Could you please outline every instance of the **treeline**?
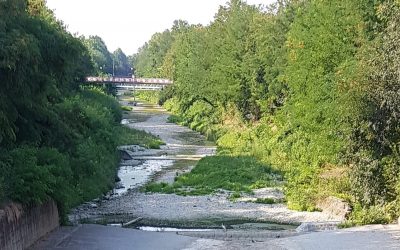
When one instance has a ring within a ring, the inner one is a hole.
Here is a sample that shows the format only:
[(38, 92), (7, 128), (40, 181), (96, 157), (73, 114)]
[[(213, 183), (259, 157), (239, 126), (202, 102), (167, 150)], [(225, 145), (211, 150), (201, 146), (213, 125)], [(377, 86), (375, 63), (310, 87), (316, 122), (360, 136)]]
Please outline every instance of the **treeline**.
[(137, 75), (166, 77), (174, 80), (174, 86), (163, 91), (159, 101), (179, 116), (185, 124), (211, 137), (218, 139), (219, 152), (237, 155), (251, 155), (285, 172), (286, 182), (285, 191), (289, 207), (302, 210), (315, 210), (318, 202), (329, 196), (334, 196), (345, 199), (353, 205), (352, 220), (357, 223), (388, 222), (400, 216), (400, 182), (399, 178), (400, 154), (400, 98), (399, 94), (400, 38), (400, 5), (397, 1), (329, 0), (281, 0), (272, 5), (264, 7), (251, 6), (240, 0), (232, 0), (225, 6), (221, 6), (212, 23), (208, 26), (192, 25), (182, 21), (176, 22), (172, 29), (156, 35), (133, 56)]
[[(128, 129), (121, 127), (120, 122), (122, 115), (120, 106), (116, 100), (97, 89), (83, 89), (80, 85), (85, 76), (96, 72), (89, 52), (81, 39), (73, 37), (46, 7), (44, 0), (0, 0), (0, 173), (0, 204), (9, 200), (21, 202), (28, 205), (40, 203), (50, 198), (55, 199), (62, 214), (70, 207), (88, 199), (92, 199), (109, 190), (114, 184), (119, 158), (116, 148), (119, 143), (138, 143), (143, 136), (130, 133)], [(148, 137), (143, 143), (151, 142), (152, 138)]]
[(93, 74), (100, 76), (113, 76), (111, 75), (125, 77), (132, 76), (133, 71), (132, 64), (133, 64), (132, 59), (133, 60), (132, 56), (126, 56), (124, 52), (120, 48), (116, 49), (113, 53), (109, 52), (105, 43), (101, 37), (97, 36), (90, 36), (86, 38), (82, 36), (81, 39), (88, 50), (94, 70)]

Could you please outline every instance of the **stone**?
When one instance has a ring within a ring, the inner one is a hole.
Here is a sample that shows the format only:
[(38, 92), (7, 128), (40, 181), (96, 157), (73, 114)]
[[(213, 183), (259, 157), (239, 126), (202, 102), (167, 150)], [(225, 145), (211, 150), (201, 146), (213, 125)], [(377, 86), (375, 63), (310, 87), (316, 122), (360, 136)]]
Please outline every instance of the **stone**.
[(319, 201), (316, 206), (317, 208), (322, 210), (325, 213), (327, 213), (333, 217), (338, 220), (345, 220), (351, 211), (351, 207), (350, 207), (349, 203), (348, 203), (342, 199), (336, 198), (338, 197), (329, 196), (324, 199)]

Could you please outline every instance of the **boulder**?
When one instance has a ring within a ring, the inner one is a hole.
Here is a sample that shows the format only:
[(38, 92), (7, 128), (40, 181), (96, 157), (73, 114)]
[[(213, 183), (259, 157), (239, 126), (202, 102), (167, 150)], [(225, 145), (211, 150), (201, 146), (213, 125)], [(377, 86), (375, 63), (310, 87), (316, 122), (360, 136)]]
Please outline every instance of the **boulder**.
[(337, 220), (341, 221), (345, 220), (351, 211), (351, 207), (350, 207), (349, 203), (342, 199), (336, 197), (330, 196), (324, 199), (320, 200), (316, 205), (317, 208), (320, 209), (325, 213), (327, 213)]

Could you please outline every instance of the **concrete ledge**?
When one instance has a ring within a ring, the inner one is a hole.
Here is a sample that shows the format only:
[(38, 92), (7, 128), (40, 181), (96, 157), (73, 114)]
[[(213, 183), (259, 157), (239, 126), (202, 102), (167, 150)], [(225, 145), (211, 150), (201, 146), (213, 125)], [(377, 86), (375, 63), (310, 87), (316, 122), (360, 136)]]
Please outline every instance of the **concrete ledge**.
[(305, 222), (296, 228), (296, 231), (299, 233), (307, 232), (324, 231), (333, 230), (337, 230), (340, 223), (341, 222), (337, 221), (335, 222)]

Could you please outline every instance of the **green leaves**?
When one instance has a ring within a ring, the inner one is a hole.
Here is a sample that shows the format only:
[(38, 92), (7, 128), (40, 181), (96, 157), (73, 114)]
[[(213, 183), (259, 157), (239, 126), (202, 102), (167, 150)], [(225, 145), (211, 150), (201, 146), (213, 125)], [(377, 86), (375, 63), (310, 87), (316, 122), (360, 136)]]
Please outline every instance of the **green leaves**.
[(136, 55), (134, 55), (133, 61), (135, 70), (135, 74), (139, 77), (147, 77), (151, 78), (158, 77), (166, 77), (165, 72), (162, 68), (164, 63), (164, 59), (171, 48), (176, 35), (175, 33), (179, 32), (185, 27), (186, 23), (181, 21), (175, 21), (175, 26), (173, 27), (173, 31), (167, 30), (161, 33), (155, 33), (152, 37), (148, 43), (141, 47)]
[(94, 72), (92, 73), (99, 75), (106, 74), (110, 74), (110, 76), (113, 72), (113, 61), (112, 56), (108, 50), (106, 45), (104, 41), (98, 36), (89, 36), (89, 38), (88, 39), (82, 38), (85, 45), (89, 53), (93, 67)]
[(122, 114), (118, 103), (113, 97), (109, 97), (97, 90), (82, 90), (78, 87), (83, 77), (88, 75), (92, 67), (89, 55), (81, 41), (67, 32), (62, 25), (45, 6), (45, 2), (41, 0), (18, 1), (0, 1), (0, 155), (0, 201), (11, 199), (27, 204), (42, 203), (51, 197), (57, 201), (60, 210), (65, 214), (65, 210), (85, 199), (93, 198), (106, 191), (113, 184), (118, 158), (116, 150), (119, 138), (120, 122)]
[(132, 72), (131, 69), (131, 65), (130, 65), (126, 56), (120, 48), (119, 48), (113, 53), (114, 67), (114, 75), (117, 76), (126, 76), (124, 77), (130, 76)]
[[(353, 187), (353, 192), (357, 200), (363, 208), (378, 206), (392, 203), (396, 204), (400, 201), (399, 182), (400, 164), (398, 147), (400, 140), (400, 133), (399, 121), (400, 113), (399, 104), (400, 96), (398, 92), (400, 85), (399, 77), (400, 33), (397, 28), (400, 23), (400, 7), (397, 1), (387, 1), (378, 5), (376, 9), (375, 17), (380, 31), (373, 34), (374, 40), (365, 45), (363, 52), (360, 57), (362, 67), (361, 74), (362, 80), (356, 85), (359, 100), (358, 111), (361, 115), (354, 117), (355, 126), (351, 136), (352, 142), (348, 150), (349, 156), (353, 163), (351, 179)], [(390, 216), (399, 216), (398, 211)]]

